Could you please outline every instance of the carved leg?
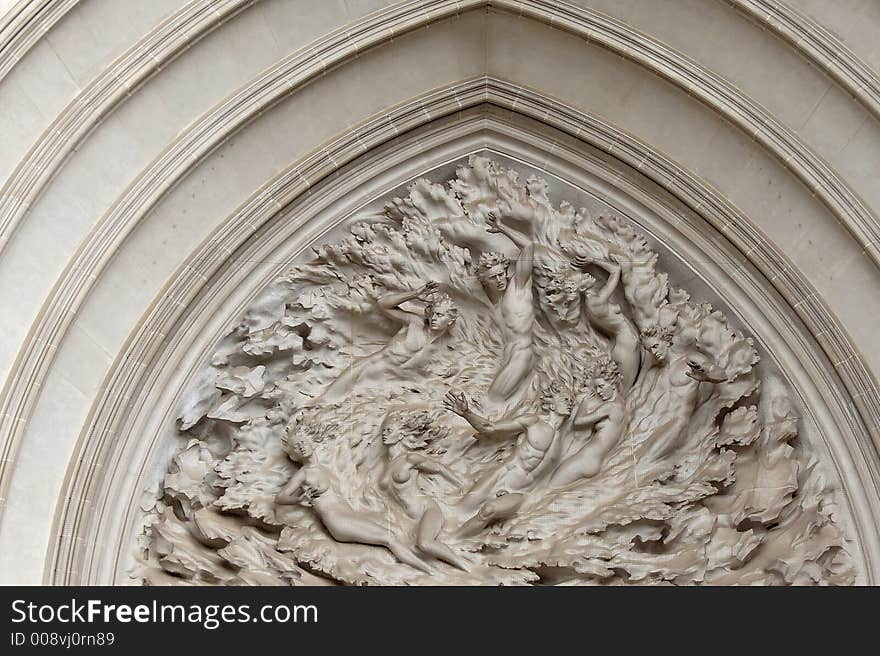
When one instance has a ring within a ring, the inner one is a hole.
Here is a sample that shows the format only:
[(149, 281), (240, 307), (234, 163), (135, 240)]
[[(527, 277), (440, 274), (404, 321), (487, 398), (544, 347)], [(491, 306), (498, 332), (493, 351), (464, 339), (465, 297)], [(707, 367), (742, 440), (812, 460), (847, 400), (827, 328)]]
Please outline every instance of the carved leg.
[(336, 512), (319, 509), (319, 517), (333, 538), (340, 542), (365, 544), (386, 547), (401, 562), (421, 571), (429, 574), (433, 573), (429, 566), (414, 553), (411, 549), (395, 539), (390, 530), (375, 523), (366, 518), (341, 511)]
[(635, 382), (639, 369), (641, 358), (641, 348), (638, 333), (632, 325), (628, 324), (626, 328), (615, 336), (615, 342), (610, 355), (618, 364), (621, 374), (621, 388), (625, 394), (631, 389)]
[(563, 487), (578, 480), (594, 476), (600, 471), (603, 460), (604, 453), (600, 453), (591, 442), (561, 464), (553, 474), (550, 480), (551, 487)]
[(472, 512), (487, 500), (493, 492), (497, 482), (502, 473), (506, 470), (506, 466), (502, 464), (495, 469), (487, 473), (472, 486), (465, 496), (461, 499), (457, 505), (466, 510)]
[(424, 514), (418, 527), (417, 536), (417, 546), (422, 552), (465, 571), (469, 570), (469, 563), (454, 552), (451, 548), (439, 541), (438, 537), (443, 525), (443, 517), (439, 508), (435, 507), (427, 510)]
[(456, 532), (459, 537), (471, 537), (479, 533), (492, 523), (507, 519), (514, 515), (525, 499), (524, 494), (505, 494), (487, 503)]
[(385, 546), (392, 552), (399, 561), (427, 574), (433, 574), (433, 570), (408, 547), (395, 540), (389, 540)]

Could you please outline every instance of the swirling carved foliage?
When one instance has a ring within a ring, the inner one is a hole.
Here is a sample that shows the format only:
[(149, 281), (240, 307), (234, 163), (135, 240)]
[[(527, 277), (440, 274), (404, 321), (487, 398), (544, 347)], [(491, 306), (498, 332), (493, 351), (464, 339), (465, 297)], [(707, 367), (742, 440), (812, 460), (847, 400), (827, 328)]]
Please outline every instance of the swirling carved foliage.
[(354, 224), (347, 238), (315, 247), (314, 257), (274, 282), (253, 303), (182, 398), (179, 429), (186, 443), (173, 458), (161, 494), (146, 520), (137, 573), (147, 583), (302, 584), (324, 583), (602, 584), (849, 584), (853, 570), (835, 519), (834, 491), (808, 447), (798, 440), (798, 417), (780, 377), (761, 368), (751, 340), (732, 331), (721, 313), (671, 285), (644, 237), (622, 216), (552, 204), (546, 183), (474, 156), (446, 185), (419, 179), (381, 215)]

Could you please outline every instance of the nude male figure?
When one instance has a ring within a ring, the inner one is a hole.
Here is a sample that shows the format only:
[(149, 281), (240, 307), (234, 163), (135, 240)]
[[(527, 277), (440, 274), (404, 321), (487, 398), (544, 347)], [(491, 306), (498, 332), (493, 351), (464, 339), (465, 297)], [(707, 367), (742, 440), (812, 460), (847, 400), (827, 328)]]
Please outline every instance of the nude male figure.
[(469, 537), (478, 533), (490, 524), (513, 516), (525, 500), (525, 494), (558, 463), (560, 446), (556, 438), (558, 427), (571, 411), (572, 397), (553, 386), (542, 391), (542, 408), (548, 414), (545, 419), (532, 414), (524, 414), (492, 422), (473, 411), (466, 395), (449, 392), (444, 400), (444, 407), (465, 419), (477, 432), (476, 437), (516, 438), (515, 448), (509, 458), (488, 472), (471, 487), (458, 505), (467, 512), (477, 511), (458, 531), (458, 537)]
[(526, 387), (531, 377), (534, 362), (533, 331), (535, 316), (532, 283), (532, 275), (534, 264), (534, 243), (523, 234), (505, 225), (495, 213), (489, 211), (487, 221), (487, 232), (506, 235), (520, 250), (512, 268), (509, 258), (499, 253), (485, 253), (481, 256), (478, 268), (478, 275), (489, 298), (498, 310), (497, 319), (503, 334), (504, 348), (499, 369), (486, 395), (489, 405), (502, 407), (515, 400)]

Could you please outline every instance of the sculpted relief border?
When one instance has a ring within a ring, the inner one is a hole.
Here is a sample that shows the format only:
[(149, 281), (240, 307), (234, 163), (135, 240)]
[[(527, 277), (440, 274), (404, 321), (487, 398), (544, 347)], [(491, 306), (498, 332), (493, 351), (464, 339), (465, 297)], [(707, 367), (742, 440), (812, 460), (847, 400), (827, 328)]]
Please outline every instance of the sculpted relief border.
[(817, 66), (821, 68), (863, 104), (875, 117), (880, 118), (880, 80), (873, 70), (831, 33), (816, 22), (790, 5), (776, 0), (724, 0), (734, 7), (774, 32)]
[(98, 122), (104, 119), (141, 84), (179, 54), (237, 12), (252, 4), (257, 0), (199, 0), (188, 4), (174, 16), (166, 20), (95, 78), (58, 116), (16, 167), (0, 194), (0, 253), (18, 224), (67, 157)]
[[(143, 405), (164, 359), (184, 336), (173, 328), (186, 323), (183, 318), (211, 311), (203, 294), (208, 287), (235, 274), (229, 255), (254, 248), (255, 234), (268, 243), (267, 234), (280, 208), (310, 199), (309, 189), (322, 180), (336, 180), (334, 172), (366, 151), (369, 162), (383, 161), (380, 155), (369, 152), (395, 136), (467, 107), (476, 107), (486, 103), (532, 117), (609, 153), (649, 176), (676, 195), (731, 240), (787, 301), (782, 306), (764, 290), (767, 309), (778, 308), (772, 323), (779, 330), (792, 334), (784, 312), (795, 310), (816, 338), (793, 338), (811, 378), (833, 401), (834, 421), (847, 426), (847, 450), (864, 455), (853, 478), (845, 478), (850, 487), (855, 479), (860, 480), (860, 490), (852, 490), (859, 538), (871, 553), (878, 523), (876, 454), (858, 418), (847, 412), (846, 394), (839, 391), (833, 367), (814, 353), (817, 340), (833, 364), (846, 363), (837, 370), (853, 393), (858, 389), (849, 366), (861, 363), (817, 296), (749, 222), (716, 193), (648, 147), (595, 118), (574, 111), (533, 92), (494, 79), (480, 79), (436, 92), (399, 108), (391, 115), (366, 124), (303, 160), (255, 195), (252, 200), (231, 218), (181, 272), (129, 342), (103, 387), (107, 394), (93, 410), (87, 430), (82, 433), (74, 466), (68, 476), (67, 501), (56, 520), (57, 549), (46, 566), (50, 583), (105, 582), (108, 552), (95, 553), (95, 544), (115, 544), (118, 551), (126, 548), (125, 535), (99, 526), (111, 514), (101, 511), (111, 498), (125, 496), (121, 504), (130, 512), (132, 490), (114, 478), (113, 466), (130, 461), (117, 455), (133, 447), (118, 442), (133, 439), (132, 422), (141, 421), (131, 414)], [(513, 130), (548, 150), (577, 158), (558, 141), (549, 140), (498, 117), (487, 114), (462, 115), (460, 124), (452, 123), (431, 138), (423, 137), (408, 145), (407, 153), (417, 157), (418, 149), (449, 140), (452, 135), (499, 122), (508, 131)], [(757, 292), (746, 267), (740, 263), (736, 278)], [(875, 563), (867, 563), (868, 577), (876, 577)]]
[[(115, 248), (173, 184), (224, 139), (261, 112), (326, 71), (391, 38), (461, 12), (487, 6), (486, 2), (437, 0), (425, 6), (418, 2), (396, 5), (334, 33), (291, 56), (191, 126), (130, 186), (82, 245), (44, 305), (26, 345), (19, 354), (3, 392), (0, 433), (3, 445), (0, 461), (0, 498), (5, 498), (18, 446), (43, 378), (53, 358), (51, 345), (58, 343), (83, 299)], [(592, 11), (568, 6), (560, 7), (536, 0), (521, 2), (495, 0), (490, 7), (544, 22), (596, 43), (643, 66), (681, 87), (758, 139), (815, 192), (852, 233), (875, 263), (879, 262), (880, 229), (868, 208), (824, 162), (762, 109), (711, 72), (631, 28)], [(855, 358), (843, 354), (835, 363), (862, 370), (853, 396), (863, 409), (869, 407), (867, 423), (875, 438), (880, 430), (876, 383)], [(417, 15), (412, 11), (416, 3), (421, 7)]]
[[(45, 132), (10, 177), (0, 201), (0, 252), (23, 215), (39, 195), (65, 157), (96, 124), (122, 102), (145, 80), (179, 54), (184, 46), (188, 47), (234, 15), (260, 0), (195, 0), (143, 38), (89, 84)], [(819, 25), (790, 7), (766, 0), (724, 0), (774, 31), (854, 95), (876, 116), (880, 117), (880, 81), (866, 65)], [(33, 0), (3, 28), (3, 37), (9, 35), (1, 45), (0, 79), (30, 47), (76, 4), (76, 0), (59, 3), (49, 3)], [(402, 17), (414, 12), (417, 2), (403, 2), (380, 14), (360, 21), (366, 25), (377, 21), (387, 26), (388, 37), (421, 27), (418, 21), (436, 21), (449, 17), (449, 0), (430, 4), (413, 25), (400, 22)], [(550, 18), (550, 24), (585, 36), (563, 20)], [(512, 11), (504, 2), (484, 2), (487, 6)], [(343, 30), (346, 35), (361, 31), (353, 27)], [(323, 48), (310, 46), (302, 50), (320, 52)], [(370, 46), (358, 43), (357, 52)], [(30, 26), (27, 30), (17, 27), (23, 22)], [(461, 10), (469, 10), (466, 2)], [(585, 10), (573, 9), (574, 14)]]

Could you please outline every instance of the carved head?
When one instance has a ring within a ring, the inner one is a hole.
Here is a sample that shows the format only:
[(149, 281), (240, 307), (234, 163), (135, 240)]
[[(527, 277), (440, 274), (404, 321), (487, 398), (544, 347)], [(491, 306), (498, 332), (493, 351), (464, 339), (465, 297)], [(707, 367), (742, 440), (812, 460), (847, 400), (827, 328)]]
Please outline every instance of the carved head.
[(550, 415), (556, 415), (562, 417), (568, 416), (572, 411), (574, 400), (573, 395), (568, 387), (555, 381), (541, 388), (540, 395), (541, 410)]
[(568, 268), (552, 268), (545, 264), (544, 269), (546, 280), (544, 287), (548, 297), (571, 299), (577, 298), (580, 293), (589, 289), (595, 285), (595, 278), (588, 273), (576, 272)]
[(621, 375), (618, 364), (614, 360), (607, 356), (603, 356), (590, 367), (589, 375), (590, 379), (589, 384), (602, 401), (608, 401), (612, 400), (619, 390)]
[(447, 435), (449, 429), (437, 420), (437, 413), (423, 409), (409, 410), (393, 411), (386, 416), (380, 429), (382, 442), (389, 446), (399, 443), (409, 450), (423, 449)]
[(282, 443), (293, 462), (302, 463), (311, 458), (319, 444), (330, 438), (335, 426), (322, 423), (300, 415), (287, 425), (285, 434), (282, 438)]
[(656, 364), (663, 364), (666, 360), (673, 341), (672, 331), (667, 327), (656, 324), (652, 324), (644, 329), (641, 334), (641, 341), (643, 346), (649, 353)]
[(588, 292), (595, 286), (596, 282), (596, 278), (589, 273), (581, 273), (580, 280), (580, 287), (583, 291)]
[(508, 272), (510, 261), (508, 257), (501, 253), (495, 252), (483, 252), (480, 257), (477, 266), (477, 275), (482, 283), (495, 289), (500, 292), (505, 291), (508, 285)]
[(295, 462), (302, 464), (309, 460), (314, 454), (315, 446), (310, 437), (304, 434), (298, 433), (287, 440), (287, 451), (290, 458)]
[(443, 332), (447, 330), (454, 324), (458, 317), (458, 309), (454, 302), (448, 294), (442, 293), (437, 293), (425, 307), (425, 321), (430, 330), (437, 332)]

